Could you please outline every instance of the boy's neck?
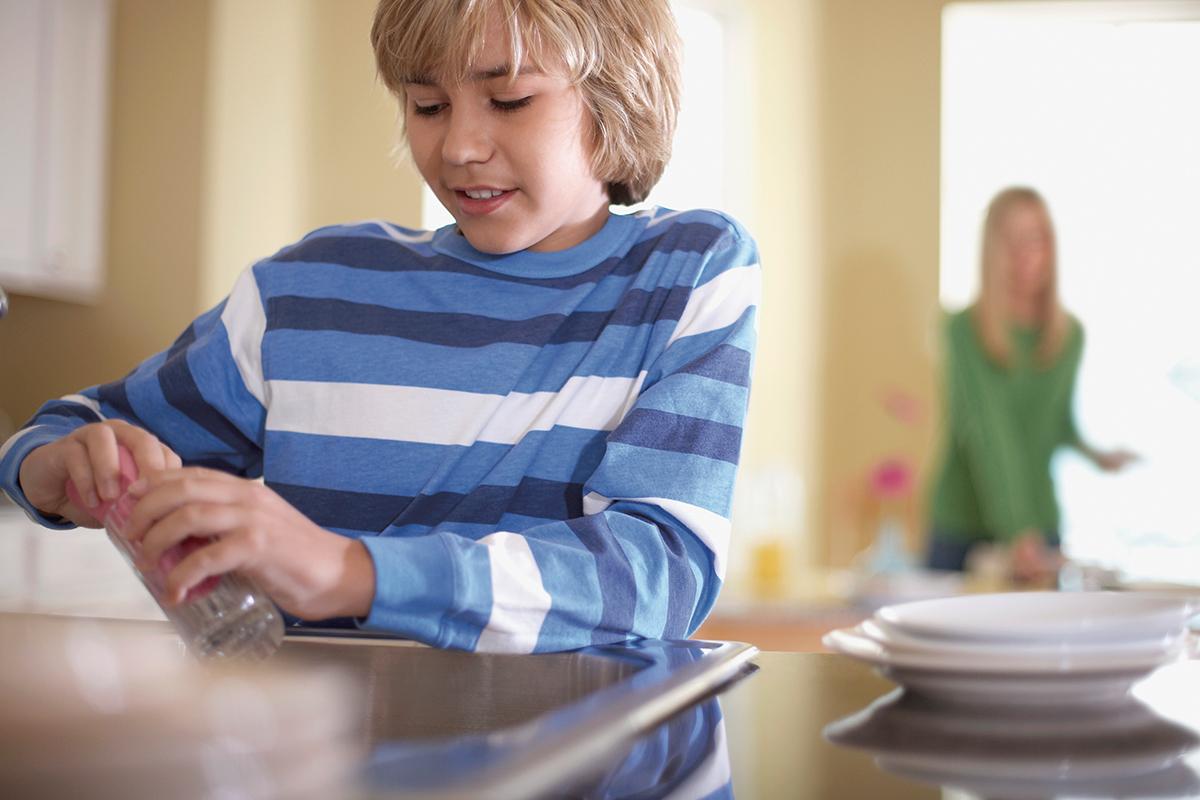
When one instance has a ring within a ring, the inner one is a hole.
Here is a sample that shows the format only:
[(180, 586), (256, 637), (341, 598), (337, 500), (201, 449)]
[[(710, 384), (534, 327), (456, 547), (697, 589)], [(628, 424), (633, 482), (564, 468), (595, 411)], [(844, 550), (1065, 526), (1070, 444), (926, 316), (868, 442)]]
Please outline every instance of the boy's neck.
[(529, 247), (530, 252), (553, 252), (568, 249), (582, 243), (596, 234), (603, 228), (610, 214), (606, 195), (604, 201), (588, 216), (576, 222), (570, 223), (559, 228), (544, 239)]

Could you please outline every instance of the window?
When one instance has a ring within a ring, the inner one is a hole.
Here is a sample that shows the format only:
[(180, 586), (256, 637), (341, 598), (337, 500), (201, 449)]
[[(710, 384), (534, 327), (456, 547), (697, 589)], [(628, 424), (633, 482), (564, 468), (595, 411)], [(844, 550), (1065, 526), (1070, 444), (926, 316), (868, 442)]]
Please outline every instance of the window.
[(1193, 501), (1200, 470), (1200, 332), (1200, 120), (1195, 76), (1200, 75), (1200, 11), (1194, 3), (1004, 3), (950, 4), (943, 15), (941, 254), (941, 297), (947, 308), (960, 308), (970, 301), (977, 281), (980, 228), (985, 204), (998, 189), (1013, 184), (1032, 185), (1046, 196), (1058, 231), (1060, 283), (1064, 303), (1083, 323), (1088, 337), (1076, 391), (1076, 414), (1083, 435), (1098, 446), (1125, 445), (1142, 455), (1144, 462), (1117, 476), (1102, 475), (1077, 455), (1063, 454), (1054, 467), (1063, 515), (1064, 547), (1072, 557), (1119, 568), (1133, 578), (1196, 583), (1200, 540), (1200, 505)]

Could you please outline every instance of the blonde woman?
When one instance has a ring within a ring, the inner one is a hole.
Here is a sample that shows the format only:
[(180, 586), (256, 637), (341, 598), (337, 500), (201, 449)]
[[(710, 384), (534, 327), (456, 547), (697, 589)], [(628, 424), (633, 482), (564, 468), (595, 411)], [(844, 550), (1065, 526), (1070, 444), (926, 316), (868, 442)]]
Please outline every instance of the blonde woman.
[(946, 348), (947, 432), (940, 471), (935, 472), (931, 507), (932, 531), (928, 561), (931, 568), (962, 570), (972, 548), (983, 541), (1011, 545), (1013, 577), (1020, 581), (1042, 581), (1052, 577), (1059, 565), (1059, 513), (1050, 471), (1051, 456), (1060, 445), (1073, 446), (1104, 471), (1117, 471), (1136, 456), (1125, 451), (1101, 452), (1083, 443), (1072, 416), (1072, 397), (1083, 345), (1083, 328), (1061, 305), (1058, 294), (1054, 228), (1045, 201), (1034, 189), (1015, 187), (1003, 190), (990, 202), (983, 230), (981, 292), (972, 306), (948, 318)]

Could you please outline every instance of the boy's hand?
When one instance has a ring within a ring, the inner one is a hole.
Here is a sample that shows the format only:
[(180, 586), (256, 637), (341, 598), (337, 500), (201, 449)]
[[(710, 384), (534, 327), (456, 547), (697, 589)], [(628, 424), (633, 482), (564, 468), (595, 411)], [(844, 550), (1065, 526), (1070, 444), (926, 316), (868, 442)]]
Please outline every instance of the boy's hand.
[[(149, 432), (120, 420), (107, 420), (86, 425), (54, 442), (35, 448), (24, 458), (19, 471), (20, 486), (28, 501), (42, 513), (59, 516), (84, 527), (102, 527), (102, 523), (90, 512), (102, 501), (115, 501), (120, 494), (118, 446), (125, 446), (132, 454), (140, 474), (150, 474), (180, 467), (180, 457)], [(69, 477), (88, 507), (80, 508), (70, 501), (65, 488)]]
[(320, 528), (283, 499), (261, 483), (202, 468), (186, 468), (149, 475), (130, 486), (130, 493), (139, 498), (124, 533), (129, 540), (142, 542), (141, 568), (152, 569), (167, 550), (192, 536), (212, 540), (187, 556), (166, 575), (166, 600), (181, 603), (189, 591), (209, 577), (237, 571), (255, 580), (281, 608), (299, 618), (320, 619), (338, 616), (367, 616), (373, 599), (375, 578), (372, 561), (363, 544)]

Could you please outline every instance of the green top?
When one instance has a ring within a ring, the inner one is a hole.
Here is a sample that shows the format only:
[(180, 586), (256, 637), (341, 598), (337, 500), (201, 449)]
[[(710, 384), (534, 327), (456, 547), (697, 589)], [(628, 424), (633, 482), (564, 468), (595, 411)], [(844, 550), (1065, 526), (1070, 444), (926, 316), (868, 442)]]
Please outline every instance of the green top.
[(931, 519), (938, 530), (965, 536), (1009, 540), (1030, 527), (1045, 532), (1059, 530), (1059, 513), (1050, 471), (1051, 456), (1060, 445), (1082, 446), (1071, 411), (1073, 390), (1083, 345), (1083, 329), (1072, 317), (1065, 347), (1053, 364), (1046, 368), (1036, 362), (1037, 329), (1013, 327), (1013, 365), (1008, 368), (996, 364), (985, 352), (969, 309), (947, 317), (945, 374), (947, 431), (942, 467), (932, 488)]

